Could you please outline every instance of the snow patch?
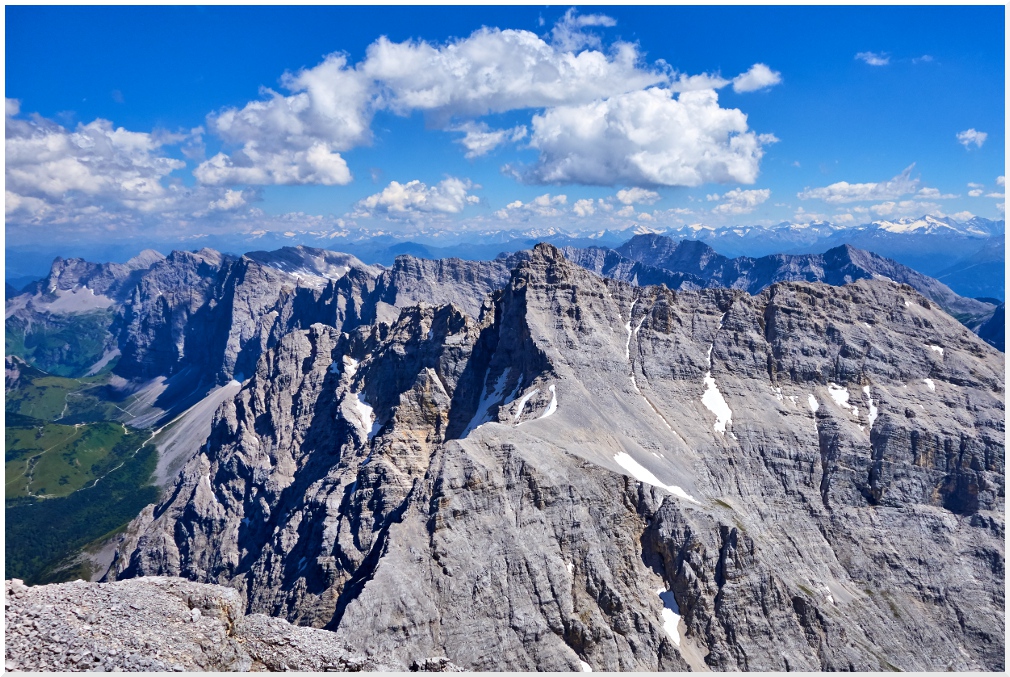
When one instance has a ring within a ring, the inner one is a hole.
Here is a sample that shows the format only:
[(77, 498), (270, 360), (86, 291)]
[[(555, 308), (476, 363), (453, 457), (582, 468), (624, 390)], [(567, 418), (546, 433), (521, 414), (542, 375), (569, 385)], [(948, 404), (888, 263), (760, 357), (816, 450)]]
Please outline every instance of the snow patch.
[(935, 384), (932, 379), (928, 378), (924, 378), (923, 381), (928, 387), (931, 391), (935, 392)]
[(680, 498), (690, 501), (697, 504), (698, 502), (681, 488), (675, 485), (666, 485), (660, 482), (653, 473), (640, 464), (628, 454), (624, 452), (620, 452), (614, 456), (614, 460), (637, 480), (644, 483), (661, 488)]
[(808, 394), (808, 404), (811, 410), (815, 415), (818, 410), (820, 405), (813, 394)]
[(870, 386), (863, 386), (863, 391), (868, 401), (868, 406), (869, 410), (868, 417), (869, 426), (871, 430), (875, 420), (877, 417), (878, 410), (871, 396)]
[(372, 439), (381, 427), (378, 423), (374, 421), (374, 410), (366, 401), (364, 397), (364, 393), (358, 392), (353, 403), (354, 409), (358, 416), (358, 422), (362, 430), (366, 432), (368, 441)]
[(858, 408), (849, 404), (849, 393), (847, 389), (834, 383), (829, 383), (828, 388), (829, 394), (838, 406), (851, 412), (854, 416), (858, 416)]
[(681, 638), (678, 626), (681, 618), (679, 611), (679, 607), (672, 592), (662, 588), (656, 591), (664, 605), (662, 612), (663, 628), (677, 647), (681, 646)]
[(912, 304), (907, 300), (904, 301), (904, 305), (907, 309), (907, 307), (911, 307)]
[[(495, 404), (501, 401), (503, 397), (505, 384), (511, 368), (506, 368), (497, 380), (491, 392), (482, 395), (475, 414), (470, 423), (463, 434), (464, 437), (482, 424), (490, 421), (490, 408)], [(486, 385), (487, 374), (484, 379)]]
[(584, 661), (580, 660), (579, 662), (580, 662), (582, 672), (593, 672), (592, 668), (589, 664)]
[(354, 376), (357, 370), (359, 363), (358, 361), (348, 356), (343, 356), (342, 361), (344, 367), (343, 371), (350, 377)]
[(709, 409), (712, 413), (716, 415), (716, 421), (714, 425), (714, 430), (722, 434), (726, 433), (726, 426), (731, 422), (732, 412), (726, 401), (718, 388), (714, 379), (710, 371), (705, 373), (704, 382), (706, 389), (701, 400), (705, 407)]
[(625, 329), (627, 333), (627, 339), (625, 349), (626, 360), (630, 360), (630, 344), (632, 336), (631, 323), (631, 317), (637, 300), (633, 301), (629, 309), (629, 318), (625, 325)]
[(939, 353), (940, 357), (943, 358), (944, 354), (944, 350), (942, 347), (935, 345), (929, 345), (928, 347), (933, 351)]
[(539, 389), (534, 389), (534, 390), (526, 394), (520, 399), (515, 412), (514, 417), (514, 422), (518, 423), (523, 411), (526, 404), (529, 399), (539, 393)]
[(551, 400), (547, 407), (545, 411), (539, 418), (545, 418), (556, 412), (557, 406), (556, 392), (555, 385), (548, 386), (551, 393)]

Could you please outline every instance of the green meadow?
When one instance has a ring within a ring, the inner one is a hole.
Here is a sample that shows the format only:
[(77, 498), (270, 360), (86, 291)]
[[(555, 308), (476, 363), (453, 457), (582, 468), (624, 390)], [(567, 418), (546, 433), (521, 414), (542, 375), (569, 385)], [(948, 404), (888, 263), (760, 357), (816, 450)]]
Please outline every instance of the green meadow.
[(83, 547), (97, 544), (125, 526), (145, 506), (158, 500), (158, 490), (150, 483), (158, 455), (150, 440), (150, 430), (133, 430), (115, 420), (123, 411), (109, 399), (108, 374), (77, 378), (52, 375), (22, 363), (19, 378), (5, 394), (6, 425), (5, 432), (5, 578), (18, 577), (32, 584), (60, 582), (91, 574), (87, 560), (77, 559)]
[(41, 425), (30, 427), (7, 427), (5, 431), (5, 489), (7, 497), (24, 496), (65, 496), (94, 482), (139, 449), (147, 437), (144, 433), (129, 432), (121, 423), (106, 422), (70, 425), (40, 422)]

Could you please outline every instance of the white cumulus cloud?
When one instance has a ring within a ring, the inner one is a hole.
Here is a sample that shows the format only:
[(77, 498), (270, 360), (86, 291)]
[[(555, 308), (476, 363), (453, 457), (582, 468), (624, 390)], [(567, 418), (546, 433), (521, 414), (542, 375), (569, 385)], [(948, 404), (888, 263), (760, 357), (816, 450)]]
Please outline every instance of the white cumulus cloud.
[[(297, 184), (347, 185), (353, 177), (342, 153), (371, 142), (373, 114), (384, 109), (399, 115), (423, 112), (430, 127), (464, 133), (458, 141), (469, 158), (482, 157), (503, 144), (527, 138), (526, 125), (494, 130), (479, 117), (531, 108), (544, 111), (534, 117), (533, 147), (541, 150), (540, 163), (524, 177), (534, 182), (570, 181), (595, 184), (694, 185), (707, 181), (754, 182), (764, 146), (775, 138), (749, 132), (743, 112), (719, 107), (715, 90), (732, 84), (736, 92), (756, 91), (781, 83), (781, 75), (761, 62), (729, 81), (719, 75), (678, 73), (662, 60), (648, 66), (637, 45), (617, 40), (605, 49), (593, 29), (617, 23), (604, 14), (584, 14), (569, 10), (545, 38), (528, 31), (484, 27), (465, 37), (434, 43), (419, 39), (395, 42), (383, 36), (368, 46), (364, 60), (352, 65), (345, 54), (330, 54), (318, 65), (281, 76), (282, 94), (263, 87), (262, 99), (208, 115), (207, 130), (226, 142), (222, 151), (200, 163), (193, 173), (202, 184), (211, 186)], [(605, 130), (597, 129), (605, 148), (570, 150), (569, 145), (583, 136), (588, 117), (603, 118)], [(202, 159), (202, 139), (195, 140), (188, 156)], [(587, 165), (601, 159), (607, 163), (596, 171)]]
[(580, 217), (585, 217), (592, 216), (596, 211), (593, 199), (580, 199), (575, 202), (572, 209), (573, 213)]
[(531, 32), (484, 27), (466, 38), (454, 40), (442, 45), (434, 45), (422, 40), (395, 43), (383, 37), (368, 47), (366, 60), (358, 69), (380, 84), (380, 105), (403, 115), (415, 110), (427, 112), (439, 126), (454, 117), (469, 118), (513, 110), (588, 102), (667, 81), (663, 71), (643, 69), (638, 48), (628, 43), (616, 43), (608, 55), (598, 50), (586, 50), (576, 53), (548, 43)]
[(20, 102), (5, 98), (5, 180), (6, 194), (15, 211), (24, 210), (37, 214), (55, 206), (83, 208), (89, 205), (113, 205), (145, 212), (161, 209), (174, 198), (162, 182), (170, 173), (185, 166), (183, 161), (165, 156), (162, 146), (178, 139), (172, 136), (130, 131), (101, 118), (87, 124), (80, 124), (72, 131), (40, 116), (34, 116), (29, 120), (19, 119)]
[(600, 14), (578, 15), (573, 7), (556, 23), (551, 32), (553, 44), (562, 50), (571, 51), (576, 51), (585, 46), (599, 47), (602, 43), (599, 37), (584, 30), (588, 27), (612, 27), (616, 25), (616, 20), (609, 16)]
[(863, 61), (869, 65), (876, 66), (881, 66), (888, 65), (891, 57), (885, 53), (878, 53), (867, 51), (865, 52), (860, 52), (855, 55), (855, 58)]
[(714, 213), (722, 215), (740, 215), (749, 213), (769, 199), (771, 191), (767, 189), (744, 190), (737, 188), (723, 194), (721, 198), (724, 202), (712, 209)]
[(685, 92), (692, 91), (720, 89), (730, 84), (732, 81), (724, 79), (719, 75), (708, 74), (688, 75), (684, 73), (680, 73), (673, 78), (667, 88), (673, 92)]
[(220, 153), (198, 166), (194, 173), (198, 180), (208, 185), (251, 184), (307, 184), (344, 185), (351, 181), (351, 174), (340, 152), (367, 143), (371, 136), (371, 83), (358, 70), (348, 67), (346, 56), (332, 53), (315, 67), (282, 76), (282, 85), (292, 94), (285, 96), (265, 88), (266, 100), (249, 102), (242, 109), (230, 108), (208, 116), (208, 127), (226, 142), (242, 147), (230, 154)]
[(733, 81), (733, 89), (737, 92), (751, 92), (767, 88), (778, 84), (782, 82), (781, 73), (772, 70), (766, 65), (762, 63), (756, 63), (746, 72), (737, 76)]
[(825, 187), (807, 188), (796, 195), (801, 199), (819, 199), (831, 204), (835, 204), (862, 201), (885, 200), (893, 200), (914, 192), (919, 189), (920, 180), (911, 178), (911, 173), (915, 165), (913, 163), (898, 175), (889, 180), (881, 182), (855, 183), (849, 183), (845, 181), (837, 182)]
[(636, 214), (634, 206), (629, 204), (614, 212), (615, 216), (627, 218), (635, 216)]
[(653, 204), (661, 198), (657, 192), (637, 187), (619, 190), (616, 195), (617, 200), (623, 204), (629, 205), (632, 204)]
[(403, 184), (393, 181), (379, 193), (367, 197), (356, 203), (352, 217), (372, 217), (378, 215), (394, 218), (402, 218), (425, 214), (458, 214), (468, 205), (479, 203), (479, 198), (469, 193), (471, 189), (476, 188), (472, 182), (453, 177), (449, 177), (430, 187), (418, 180), (413, 180)]
[(680, 93), (676, 98), (665, 88), (649, 88), (578, 106), (558, 106), (532, 118), (533, 132), (530, 145), (540, 151), (539, 162), (524, 175), (525, 180), (536, 183), (575, 183), (595, 185), (612, 185), (619, 183), (643, 186), (697, 186), (708, 181), (753, 183), (757, 177), (764, 144), (778, 140), (769, 134), (760, 136), (748, 130), (746, 116), (740, 110), (720, 108), (716, 91), (704, 90)]
[(943, 194), (939, 189), (930, 187), (923, 187), (916, 193), (917, 197), (925, 199), (954, 199), (960, 196), (959, 195), (951, 194)]
[(878, 204), (869, 206), (869, 211), (879, 216), (893, 218), (922, 216), (924, 214), (930, 214), (940, 216), (944, 215), (939, 204), (914, 200), (902, 200), (900, 201), (888, 201)]
[(469, 159), (485, 155), (500, 145), (509, 141), (515, 142), (527, 137), (528, 129), (523, 125), (517, 126), (510, 129), (490, 129), (487, 123), (468, 121), (451, 129), (451, 131), (464, 132), (465, 136), (458, 141), (467, 149), (465, 156)]
[(512, 219), (527, 220), (532, 217), (555, 217), (560, 216), (565, 212), (560, 208), (567, 204), (567, 196), (563, 194), (552, 196), (547, 193), (533, 199), (529, 203), (524, 203), (520, 200), (516, 200), (506, 205), (506, 207), (495, 212), (496, 216), (501, 219)]
[(220, 199), (209, 202), (208, 209), (214, 211), (226, 211), (239, 208), (247, 204), (246, 198), (241, 190), (225, 190), (224, 195)]
[(981, 148), (987, 138), (988, 134), (985, 132), (978, 131), (971, 127), (970, 129), (959, 132), (956, 136), (958, 142), (962, 144), (967, 150), (973, 145), (977, 148)]

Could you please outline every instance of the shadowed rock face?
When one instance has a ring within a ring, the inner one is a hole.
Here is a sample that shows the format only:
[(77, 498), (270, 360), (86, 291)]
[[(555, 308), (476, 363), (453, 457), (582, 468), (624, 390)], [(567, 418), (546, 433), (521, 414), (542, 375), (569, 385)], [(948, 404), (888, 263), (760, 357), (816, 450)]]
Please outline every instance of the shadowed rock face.
[(400, 308), (423, 301), (434, 304), (456, 302), (466, 313), (477, 314), (485, 295), (507, 283), (510, 270), (501, 262), (473, 262), (454, 259), (429, 261), (401, 255), (391, 270), (366, 265), (349, 255), (302, 247), (289, 247), (273, 252), (254, 252), (237, 259), (207, 249), (196, 252), (174, 252), (144, 276), (124, 306), (114, 326), (123, 355), (116, 369), (119, 375), (137, 380), (170, 375), (194, 368), (217, 383), (225, 383), (237, 375), (246, 377), (255, 369), (257, 358), (290, 331), (321, 323), (347, 330), (382, 319), (394, 321)]
[(188, 462), (165, 502), (148, 508), (132, 525), (108, 578), (168, 575), (238, 588), (249, 610), (332, 631), (340, 642), (404, 668), (420, 657), (443, 655), (469, 669), (601, 670), (712, 669), (790, 670), (1003, 669), (1004, 644), (1004, 378), (1002, 356), (909, 286), (871, 279), (840, 287), (804, 282), (776, 283), (755, 296), (729, 288), (679, 292), (604, 279), (567, 261), (560, 250), (539, 244), (474, 316), (457, 305), (404, 305), (393, 320), (339, 327), (317, 324), (288, 333), (264, 348), (245, 387), (218, 410), (208, 443)]

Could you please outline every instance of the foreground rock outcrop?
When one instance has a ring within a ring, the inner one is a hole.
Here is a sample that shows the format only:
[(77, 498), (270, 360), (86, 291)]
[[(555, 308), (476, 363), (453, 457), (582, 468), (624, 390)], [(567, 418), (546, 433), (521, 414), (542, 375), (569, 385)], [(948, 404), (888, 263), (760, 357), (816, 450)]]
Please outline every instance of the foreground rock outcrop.
[(108, 578), (169, 575), (239, 589), (247, 610), (330, 631), (339, 643), (407, 670), (419, 656), (443, 656), (466, 669), (555, 670), (998, 670), (1004, 668), (1005, 390), (1002, 356), (911, 287), (876, 278), (838, 287), (806, 282), (778, 282), (755, 296), (728, 288), (679, 292), (603, 279), (572, 263), (552, 246), (540, 245), (513, 270), (506, 286), (488, 298), (478, 318), (454, 305), (402, 306), (394, 319), (344, 329), (320, 324), (288, 333), (261, 354), (252, 377), (218, 412), (209, 439), (183, 470), (168, 497), (133, 521)]
[[(333, 633), (290, 625), (284, 620), (258, 614), (246, 615), (242, 598), (234, 589), (163, 577), (103, 584), (81, 582), (29, 587), (16, 580), (5, 582), (5, 658), (7, 671), (338, 671), (389, 670), (393, 667), (376, 658), (353, 653), (340, 644)], [(445, 671), (459, 670), (443, 657), (421, 657), (413, 669)]]

